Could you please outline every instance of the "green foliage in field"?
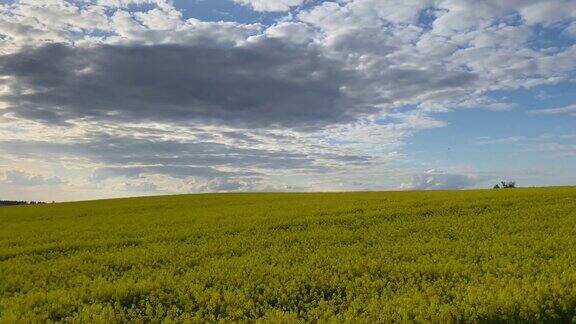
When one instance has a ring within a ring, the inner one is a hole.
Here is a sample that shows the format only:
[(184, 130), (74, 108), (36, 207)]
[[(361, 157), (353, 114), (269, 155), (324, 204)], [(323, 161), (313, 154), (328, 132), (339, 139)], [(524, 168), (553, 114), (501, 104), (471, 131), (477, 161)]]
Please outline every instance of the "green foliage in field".
[(237, 194), (176, 196), (0, 208), (0, 322), (47, 322), (51, 321), (104, 323), (121, 322), (215, 322), (219, 321), (306, 322), (344, 321), (353, 322), (428, 321), (456, 322), (529, 321), (576, 321), (576, 188), (432, 192), (296, 194)]

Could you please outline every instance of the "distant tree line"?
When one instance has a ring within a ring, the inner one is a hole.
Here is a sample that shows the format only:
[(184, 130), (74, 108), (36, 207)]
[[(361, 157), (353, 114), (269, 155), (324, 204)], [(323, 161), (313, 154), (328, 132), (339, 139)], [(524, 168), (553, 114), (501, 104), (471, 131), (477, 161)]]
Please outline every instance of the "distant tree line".
[(510, 188), (516, 188), (516, 182), (512, 181), (508, 182), (504, 181), (501, 181), (500, 184), (496, 184), (493, 188), (493, 189)]
[(46, 202), (36, 201), (16, 201), (4, 200), (0, 200), (0, 206), (5, 206), (24, 205), (31, 205), (42, 204), (46, 204)]

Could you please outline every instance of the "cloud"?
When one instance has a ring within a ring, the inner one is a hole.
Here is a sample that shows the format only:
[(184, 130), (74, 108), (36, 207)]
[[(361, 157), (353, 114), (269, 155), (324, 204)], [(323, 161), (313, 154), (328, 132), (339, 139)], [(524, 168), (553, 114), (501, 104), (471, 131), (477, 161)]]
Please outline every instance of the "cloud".
[[(63, 124), (76, 120), (104, 120), (108, 122), (141, 121), (217, 124), (248, 128), (291, 128), (301, 130), (314, 130), (331, 125), (357, 122), (360, 118), (405, 105), (417, 105), (425, 109), (443, 110), (472, 106), (498, 110), (509, 109), (509, 105), (486, 97), (485, 92), (499, 88), (514, 88), (558, 81), (576, 66), (571, 58), (576, 47), (552, 52), (540, 52), (527, 45), (532, 36), (530, 27), (506, 21), (500, 10), (520, 13), (527, 6), (515, 5), (503, 6), (493, 1), (480, 6), (474, 2), (443, 1), (437, 4), (425, 1), (407, 2), (358, 0), (339, 3), (327, 2), (301, 11), (290, 21), (282, 21), (261, 31), (258, 27), (233, 23), (209, 23), (183, 19), (174, 7), (163, 2), (141, 2), (154, 4), (153, 9), (131, 12), (117, 7), (126, 7), (125, 3), (109, 4), (107, 35), (91, 45), (54, 44), (22, 49), (0, 59), (0, 70), (10, 94), (2, 97), (9, 106), (3, 113), (53, 124)], [(38, 9), (32, 5), (16, 7), (22, 15), (35, 16)], [(459, 25), (466, 12), (476, 17), (470, 28)], [(440, 26), (451, 21), (451, 26), (463, 34), (445, 34)], [(477, 22), (485, 20), (503, 22), (497, 25), (482, 25)], [(73, 36), (65, 34), (54, 41)], [(422, 15), (429, 16), (429, 22), (423, 21)], [(271, 6), (277, 2), (265, 1)]]
[(546, 159), (550, 162), (555, 163), (559, 161), (563, 158), (576, 156), (576, 134), (564, 133), (566, 134), (557, 134), (551, 133), (537, 136), (516, 136), (500, 138), (491, 138), (493, 137), (480, 138), (477, 144), (484, 145), (492, 145), (505, 144), (508, 149), (515, 147), (519, 149), (518, 153), (522, 153), (536, 156), (540, 159)]
[[(256, 14), (260, 18), (283, 16), (269, 26), (260, 23), (206, 22), (188, 17), (168, 0), (129, 0), (43, 1), (23, 0), (0, 4), (0, 162), (11, 168), (23, 169), (23, 164), (58, 170), (64, 182), (120, 190), (135, 190), (148, 181), (164, 191), (259, 190), (264, 188), (340, 190), (397, 186), (401, 178), (413, 172), (406, 164), (404, 147), (409, 137), (421, 130), (447, 126), (436, 112), (478, 108), (495, 110), (522, 109), (496, 93), (571, 80), (576, 69), (576, 45), (569, 41), (576, 25), (573, 1), (421, 0), (408, 1), (386, 0), (307, 1), (301, 0), (235, 1), (259, 11), (291, 12), (278, 15)], [(473, 187), (474, 176), (452, 172), (432, 172), (418, 174), (406, 187)], [(545, 114), (574, 113), (567, 106), (538, 113)], [(548, 42), (545, 35), (561, 32), (562, 41)]]
[[(397, 5), (394, 1), (356, 0), (344, 2), (328, 2), (297, 13), (297, 20), (306, 23), (309, 29), (319, 31), (314, 40), (331, 53), (331, 57), (337, 57), (360, 70), (364, 78), (370, 78), (375, 82), (365, 82), (366, 95), (376, 99), (380, 106), (394, 106), (417, 105), (423, 109), (431, 111), (448, 111), (461, 108), (482, 108), (494, 110), (507, 110), (511, 108), (511, 103), (497, 101), (488, 95), (491, 91), (513, 89), (553, 83), (569, 79), (576, 66), (576, 61), (569, 58), (574, 56), (576, 48), (572, 43), (552, 50), (534, 45), (538, 37), (536, 27), (522, 20), (521, 11), (532, 2), (462, 1), (407, 1)], [(551, 1), (556, 11), (563, 11), (565, 1)], [(542, 27), (552, 32), (561, 27), (551, 24)]]
[(401, 187), (405, 189), (418, 190), (443, 189), (460, 189), (474, 186), (487, 179), (478, 176), (462, 174), (453, 174), (440, 172), (433, 170), (431, 170), (424, 173), (417, 174), (413, 174), (411, 182), (402, 184)]
[(164, 6), (169, 4), (168, 3), (168, 2), (164, 0), (96, 0), (96, 4), (104, 6), (109, 7), (115, 8), (113, 7), (122, 8), (126, 8), (132, 5), (157, 4), (156, 5)]
[[(44, 140), (0, 140), (0, 151), (2, 155), (19, 159), (51, 161), (90, 164), (83, 172), (91, 173), (90, 180), (96, 183), (118, 178), (131, 179), (142, 179), (155, 175), (162, 175), (175, 179), (199, 178), (206, 179), (224, 178), (229, 179), (243, 179), (244, 182), (259, 181), (272, 175), (285, 173), (320, 174), (343, 167), (369, 165), (372, 158), (361, 153), (356, 154), (350, 149), (342, 150), (337, 147), (302, 138), (298, 140), (288, 135), (279, 136), (265, 132), (250, 132), (224, 129), (220, 131), (209, 130), (205, 133), (199, 130), (191, 132), (188, 129), (179, 134), (177, 129), (160, 131), (126, 126), (117, 130), (107, 129), (111, 133), (120, 132), (116, 134), (98, 133), (81, 134), (79, 138), (73, 139), (66, 143), (56, 143)], [(193, 133), (196, 138), (189, 138)], [(163, 136), (176, 137), (171, 139)]]
[(543, 109), (533, 110), (529, 111), (530, 114), (537, 115), (550, 115), (567, 114), (572, 116), (576, 116), (576, 104), (566, 106), (557, 108)]
[(27, 173), (23, 171), (15, 170), (4, 171), (4, 178), (3, 182), (11, 185), (27, 187), (51, 185), (58, 185), (64, 183), (60, 178), (55, 176), (47, 177), (42, 175), (32, 174)]
[(182, 13), (169, 2), (161, 0), (97, 0), (69, 1), (65, 0), (37, 1), (18, 0), (0, 6), (0, 30), (1, 40), (0, 53), (14, 53), (27, 46), (55, 43), (64, 43), (72, 45), (82, 45), (130, 43), (148, 44), (153, 43), (185, 43), (207, 39), (214, 41), (233, 42), (255, 34), (262, 28), (259, 24), (241, 24), (230, 22), (205, 22), (194, 19), (183, 19)]
[(572, 37), (575, 37), (576, 39), (576, 21), (575, 21), (570, 24), (570, 25), (566, 27), (565, 32)]
[(293, 7), (301, 5), (306, 0), (234, 0), (236, 3), (252, 7), (256, 11), (270, 11), (274, 12), (288, 11)]
[(51, 44), (0, 57), (0, 75), (9, 78), (10, 93), (2, 98), (10, 107), (3, 111), (21, 117), (57, 124), (80, 119), (105, 120), (120, 122), (136, 120), (181, 123), (194, 122), (224, 124), (239, 127), (320, 127), (328, 124), (350, 122), (374, 109), (342, 90), (356, 85), (357, 76), (351, 71), (344, 70), (338, 63), (323, 57), (319, 51), (271, 39), (264, 39), (241, 46), (207, 43), (195, 45), (114, 46), (110, 45), (81, 48), (60, 44)]
[(8, 52), (26, 45), (48, 43), (56, 41), (67, 42), (73, 42), (85, 36), (78, 31), (85, 31), (89, 32), (110, 30), (109, 22), (105, 7), (94, 5), (88, 3), (81, 7), (73, 3), (61, 0), (39, 2), (35, 1), (14, 1), (0, 6), (0, 34), (3, 35), (0, 53)]
[(542, 24), (549, 25), (576, 18), (576, 4), (574, 1), (566, 0), (554, 0), (550, 1), (528, 1), (526, 5), (519, 10), (524, 20), (529, 24)]
[(222, 172), (210, 167), (200, 167), (176, 165), (157, 165), (153, 166), (139, 166), (117, 167), (108, 167), (98, 168), (92, 176), (92, 181), (101, 181), (112, 178), (123, 177), (131, 179), (135, 179), (142, 178), (146, 175), (162, 174), (179, 179), (184, 179), (190, 177), (197, 177), (208, 178), (221, 177), (226, 175), (231, 176), (239, 176), (254, 175), (254, 173), (247, 172), (245, 173)]
[(155, 183), (144, 181), (145, 182), (140, 182), (134, 183), (128, 182), (124, 183), (124, 188), (126, 191), (140, 193), (155, 193), (159, 192), (158, 187)]
[(254, 190), (254, 184), (250, 182), (225, 178), (215, 178), (211, 179), (195, 179), (187, 183), (191, 190), (199, 192), (220, 192), (241, 191)]
[(303, 44), (312, 43), (319, 37), (318, 31), (312, 28), (308, 25), (301, 22), (290, 22), (286, 21), (284, 22), (280, 22), (267, 28), (265, 31), (266, 36), (273, 38), (283, 39), (293, 43), (299, 44)]

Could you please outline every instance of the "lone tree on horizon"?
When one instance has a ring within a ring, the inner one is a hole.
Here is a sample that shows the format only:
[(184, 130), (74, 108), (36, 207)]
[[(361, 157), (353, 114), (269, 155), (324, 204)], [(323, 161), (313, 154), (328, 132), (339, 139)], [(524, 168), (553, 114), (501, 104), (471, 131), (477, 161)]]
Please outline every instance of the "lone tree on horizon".
[(493, 189), (508, 188), (516, 188), (516, 182), (512, 181), (507, 182), (505, 181), (501, 181), (500, 184), (496, 184), (493, 188)]

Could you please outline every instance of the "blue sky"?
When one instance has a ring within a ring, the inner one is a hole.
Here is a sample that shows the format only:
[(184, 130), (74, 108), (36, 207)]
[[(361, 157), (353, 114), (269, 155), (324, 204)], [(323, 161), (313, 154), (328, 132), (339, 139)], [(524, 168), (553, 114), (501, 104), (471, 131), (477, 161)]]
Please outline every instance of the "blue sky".
[(192, 18), (199, 19), (205, 21), (230, 21), (242, 23), (260, 23), (266, 25), (271, 25), (281, 18), (285, 17), (291, 13), (295, 14), (299, 11), (308, 9), (324, 2), (318, 0), (308, 1), (287, 11), (263, 11), (255, 11), (250, 6), (242, 5), (229, 0), (177, 0), (172, 3), (180, 9), (185, 19)]
[[(567, 106), (576, 102), (576, 88), (574, 84), (567, 82), (551, 86), (546, 86), (510, 91), (503, 91), (493, 94), (496, 97), (506, 97), (507, 101), (514, 104), (514, 108), (508, 111), (495, 111), (479, 109), (464, 110), (442, 113), (437, 117), (449, 124), (445, 127), (428, 130), (416, 134), (409, 142), (407, 150), (421, 161), (438, 159), (441, 163), (467, 164), (471, 165), (478, 161), (483, 161), (483, 165), (494, 168), (504, 168), (517, 165), (530, 166), (541, 166), (547, 163), (553, 163), (556, 158), (554, 154), (527, 151), (519, 137), (536, 139), (541, 136), (556, 136), (571, 135), (576, 132), (576, 120), (561, 114), (557, 115), (531, 115), (530, 111)], [(567, 166), (575, 162), (574, 158), (559, 161)], [(517, 142), (503, 141), (497, 141), (518, 137)], [(566, 176), (570, 176), (573, 182), (576, 173), (569, 172)], [(507, 153), (518, 156), (514, 159), (506, 158)], [(536, 184), (545, 184), (547, 180), (543, 179)], [(496, 143), (485, 143), (491, 141)]]
[(520, 186), (576, 184), (576, 2), (569, 0), (486, 1), (460, 0), (353, 0), (331, 1), (293, 0), (53, 0), (47, 1), (15, 0), (0, 3), (0, 199), (73, 200), (112, 197), (199, 192), (264, 191), (407, 190), (486, 188), (502, 180), (516, 181)]
[(272, 24), (278, 18), (284, 15), (284, 13), (267, 13), (255, 12), (248, 7), (239, 5), (231, 1), (223, 0), (212, 0), (208, 1), (204, 0), (190, 1), (181, 0), (174, 2), (175, 6), (181, 9), (184, 19), (193, 18), (205, 21), (230, 21), (250, 24), (251, 23), (255, 23)]

